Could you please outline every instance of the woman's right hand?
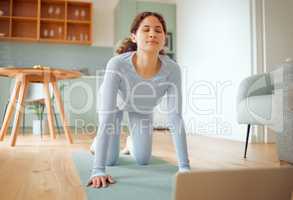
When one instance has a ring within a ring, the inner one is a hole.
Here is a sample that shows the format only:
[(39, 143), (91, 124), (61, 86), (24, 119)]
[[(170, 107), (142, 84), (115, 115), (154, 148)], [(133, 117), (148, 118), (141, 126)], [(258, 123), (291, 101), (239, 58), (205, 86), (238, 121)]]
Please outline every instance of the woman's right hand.
[(94, 188), (106, 187), (110, 184), (113, 184), (117, 182), (111, 177), (113, 176), (107, 175), (103, 176), (96, 176), (92, 177), (88, 184), (87, 183), (88, 188), (90, 186)]

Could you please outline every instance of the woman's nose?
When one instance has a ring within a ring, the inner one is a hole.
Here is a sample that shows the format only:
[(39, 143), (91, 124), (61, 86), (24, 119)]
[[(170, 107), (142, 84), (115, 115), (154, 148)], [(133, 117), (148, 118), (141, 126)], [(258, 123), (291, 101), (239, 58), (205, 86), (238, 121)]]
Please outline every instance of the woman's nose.
[(156, 32), (154, 30), (150, 30), (149, 33), (149, 37), (151, 38), (155, 38), (156, 36)]
[(149, 37), (152, 38), (156, 38), (156, 34), (152, 32), (150, 32)]

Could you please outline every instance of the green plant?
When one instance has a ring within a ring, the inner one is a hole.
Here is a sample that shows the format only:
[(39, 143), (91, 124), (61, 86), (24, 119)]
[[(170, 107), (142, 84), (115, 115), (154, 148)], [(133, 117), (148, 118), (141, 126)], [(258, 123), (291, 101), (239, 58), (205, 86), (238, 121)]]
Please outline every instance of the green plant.
[[(60, 93), (62, 93), (65, 87), (65, 84), (63, 83), (61, 83), (59, 87)], [(51, 100), (52, 103), (55, 99), (55, 95), (52, 95)]]
[(41, 120), (42, 118), (43, 113), (44, 111), (44, 107), (45, 105), (41, 103), (37, 102), (38, 103), (35, 103), (28, 105), (28, 109), (32, 110), (32, 112), (36, 115), (38, 120)]

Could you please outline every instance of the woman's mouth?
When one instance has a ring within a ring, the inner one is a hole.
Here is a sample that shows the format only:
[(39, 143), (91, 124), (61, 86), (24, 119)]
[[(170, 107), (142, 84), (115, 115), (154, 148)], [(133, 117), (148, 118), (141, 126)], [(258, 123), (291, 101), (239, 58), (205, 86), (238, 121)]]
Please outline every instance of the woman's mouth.
[(148, 44), (158, 44), (158, 42), (156, 41), (147, 41)]

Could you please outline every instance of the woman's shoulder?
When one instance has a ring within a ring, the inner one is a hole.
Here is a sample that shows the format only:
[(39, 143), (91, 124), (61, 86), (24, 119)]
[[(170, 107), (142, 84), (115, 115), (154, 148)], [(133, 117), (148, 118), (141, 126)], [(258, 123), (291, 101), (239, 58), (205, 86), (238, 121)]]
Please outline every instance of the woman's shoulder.
[(128, 64), (130, 56), (131, 56), (131, 52), (127, 52), (125, 53), (121, 53), (123, 54), (116, 55), (111, 58), (110, 59), (108, 62), (108, 64)]
[(125, 68), (128, 67), (129, 63), (129, 58), (131, 55), (130, 51), (125, 53), (121, 54), (113, 56), (114, 57), (111, 57), (107, 63), (106, 70), (116, 71), (118, 72), (122, 72), (124, 67)]
[(160, 57), (162, 61), (166, 67), (167, 71), (170, 73), (177, 73), (179, 72), (180, 74), (180, 67), (178, 63), (172, 59), (167, 55), (160, 55)]

